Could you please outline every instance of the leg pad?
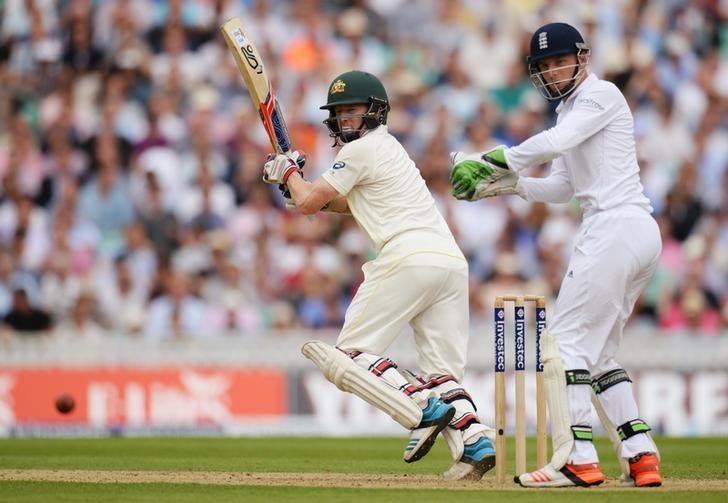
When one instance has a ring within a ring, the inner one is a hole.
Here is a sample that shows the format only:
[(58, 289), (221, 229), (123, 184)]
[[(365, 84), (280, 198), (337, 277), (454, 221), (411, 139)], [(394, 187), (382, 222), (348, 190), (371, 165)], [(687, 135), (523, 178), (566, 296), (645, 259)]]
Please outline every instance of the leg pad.
[(411, 398), (401, 391), (388, 384), (384, 379), (359, 366), (346, 354), (330, 345), (320, 341), (307, 341), (302, 348), (302, 353), (319, 367), (327, 379), (343, 391), (350, 392), (361, 398), (373, 406), (386, 413), (401, 425), (408, 429), (414, 429), (419, 425), (422, 419), (422, 408)]

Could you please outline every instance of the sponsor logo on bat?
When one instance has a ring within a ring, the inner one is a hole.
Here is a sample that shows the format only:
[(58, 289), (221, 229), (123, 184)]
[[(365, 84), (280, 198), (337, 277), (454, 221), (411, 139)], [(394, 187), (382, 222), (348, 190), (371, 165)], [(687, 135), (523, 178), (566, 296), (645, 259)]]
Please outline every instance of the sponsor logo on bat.
[(232, 34), (236, 42), (239, 46), (247, 45), (247, 41), (245, 36), (243, 32), (240, 28), (236, 28), (238, 29), (233, 30)]
[(258, 74), (262, 74), (263, 70), (262, 64), (258, 60), (251, 45), (250, 44), (246, 45), (241, 45), (240, 48), (242, 53), (251, 69), (252, 69)]

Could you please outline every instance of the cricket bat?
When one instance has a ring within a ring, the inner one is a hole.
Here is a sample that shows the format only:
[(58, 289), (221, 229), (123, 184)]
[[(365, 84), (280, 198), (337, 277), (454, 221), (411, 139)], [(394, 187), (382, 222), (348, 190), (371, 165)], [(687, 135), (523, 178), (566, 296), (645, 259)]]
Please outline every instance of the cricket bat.
[(224, 38), (230, 50), (233, 54), (239, 70), (244, 80), (251, 99), (259, 114), (274, 151), (283, 154), (289, 153), (292, 149), (288, 130), (278, 102), (258, 50), (248, 36), (238, 17), (233, 17), (224, 23), (220, 28)]

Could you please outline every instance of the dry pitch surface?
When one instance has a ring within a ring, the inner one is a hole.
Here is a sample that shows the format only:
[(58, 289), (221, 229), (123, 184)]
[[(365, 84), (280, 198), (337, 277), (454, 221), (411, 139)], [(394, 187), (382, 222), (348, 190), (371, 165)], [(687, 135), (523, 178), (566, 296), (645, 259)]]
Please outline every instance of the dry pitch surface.
[[(428, 489), (452, 489), (463, 490), (502, 489), (526, 490), (508, 482), (504, 487), (499, 485), (491, 478), (486, 478), (478, 482), (448, 482), (435, 475), (384, 475), (313, 473), (279, 473), (167, 471), (86, 470), (10, 469), (0, 470), (0, 480), (7, 481), (94, 483), (154, 483), (259, 486), (365, 488)], [(667, 479), (663, 485), (662, 490), (683, 490), (728, 491), (728, 480)], [(589, 491), (622, 491), (635, 489), (620, 486), (618, 480), (607, 480), (604, 484)]]

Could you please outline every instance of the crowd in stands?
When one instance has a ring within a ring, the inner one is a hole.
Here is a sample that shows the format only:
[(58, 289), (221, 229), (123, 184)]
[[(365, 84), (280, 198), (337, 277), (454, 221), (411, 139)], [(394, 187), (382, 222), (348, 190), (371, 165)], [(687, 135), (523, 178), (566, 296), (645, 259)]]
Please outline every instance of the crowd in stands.
[[(471, 321), (488, 321), (495, 294), (527, 292), (556, 295), (581, 215), (577, 205), (530, 204), (513, 195), (468, 203), (450, 197), (449, 151), (481, 151), (500, 144), (514, 145), (555, 123), (554, 104), (543, 100), (531, 86), (524, 63), (532, 30), (549, 21), (565, 21), (578, 27), (592, 47), (590, 70), (620, 87), (634, 113), (636, 141), (643, 183), (663, 233), (663, 253), (659, 268), (638, 306), (634, 321), (668, 333), (687, 330), (728, 336), (728, 3), (724, 0), (417, 0), (3, 0), (0, 4), (0, 309), (3, 333), (11, 337), (47, 333), (51, 336), (100, 340), (112, 332), (153, 339), (258, 335), (281, 329), (341, 327), (346, 307), (362, 278), (361, 265), (373, 257), (372, 248), (351, 217), (321, 213), (311, 219), (287, 210), (278, 189), (261, 183), (261, 167), (271, 147), (217, 27), (230, 17), (239, 16), (263, 55), (296, 146), (309, 154), (304, 176), (315, 178), (328, 168), (335, 154), (321, 110), (331, 78), (352, 68), (372, 72), (383, 79), (392, 105), (388, 126), (414, 159), (471, 265)], [(538, 167), (530, 175), (546, 174), (548, 167)]]

